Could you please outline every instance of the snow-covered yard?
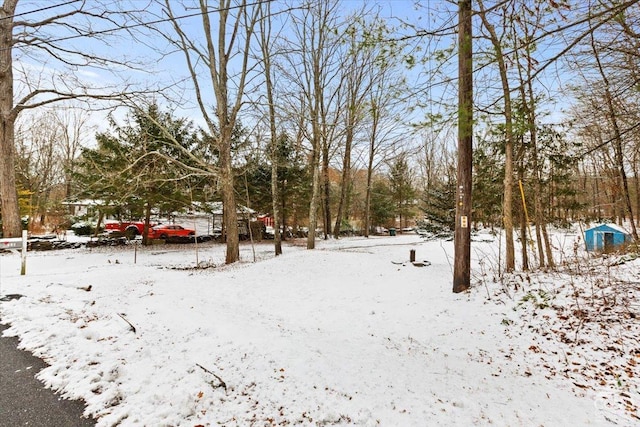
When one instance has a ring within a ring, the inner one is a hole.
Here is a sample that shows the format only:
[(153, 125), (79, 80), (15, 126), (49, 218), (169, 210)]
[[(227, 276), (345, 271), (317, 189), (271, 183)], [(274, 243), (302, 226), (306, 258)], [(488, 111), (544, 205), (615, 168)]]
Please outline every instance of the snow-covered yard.
[[(0, 303), (0, 320), (11, 325), (6, 334), (20, 336), (22, 346), (51, 364), (38, 377), (67, 397), (85, 399), (88, 414), (96, 417), (100, 426), (263, 426), (276, 425), (441, 426), (496, 425), (503, 426), (640, 425), (637, 408), (640, 403), (640, 330), (636, 316), (640, 314), (640, 259), (619, 263), (620, 258), (582, 260), (547, 274), (517, 274), (495, 279), (499, 245), (489, 234), (472, 243), (474, 287), (468, 293), (452, 294), (452, 241), (428, 240), (412, 235), (318, 241), (316, 250), (308, 251), (301, 242), (284, 244), (284, 256), (272, 257), (272, 244), (242, 245), (242, 263), (224, 267), (224, 246), (214, 243), (189, 246), (122, 247), (29, 252), (26, 276), (20, 276), (20, 258), (12, 254), (0, 255), (0, 295), (19, 294), (25, 297)], [(556, 237), (566, 261), (572, 261), (575, 236)], [(418, 268), (407, 261), (412, 248), (418, 261), (428, 260), (430, 265)]]

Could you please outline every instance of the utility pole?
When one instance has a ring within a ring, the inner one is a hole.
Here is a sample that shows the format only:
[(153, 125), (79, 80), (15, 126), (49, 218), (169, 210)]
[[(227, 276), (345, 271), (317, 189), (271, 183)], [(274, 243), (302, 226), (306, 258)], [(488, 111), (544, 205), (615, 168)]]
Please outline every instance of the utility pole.
[(471, 241), (470, 230), (471, 224), (472, 180), (472, 142), (473, 120), (473, 83), (472, 76), (473, 72), (472, 55), (472, 25), (471, 0), (462, 0), (458, 1), (459, 9), (458, 40), (459, 49), (458, 62), (459, 89), (458, 112), (458, 151), (455, 234), (454, 241), (454, 269), (453, 292), (458, 293), (470, 288), (470, 245)]

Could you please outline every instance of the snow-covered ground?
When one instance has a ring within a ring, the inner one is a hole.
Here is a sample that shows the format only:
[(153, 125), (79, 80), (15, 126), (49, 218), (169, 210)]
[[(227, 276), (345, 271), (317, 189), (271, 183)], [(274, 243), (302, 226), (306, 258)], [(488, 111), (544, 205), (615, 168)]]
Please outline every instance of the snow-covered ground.
[[(86, 414), (96, 417), (100, 426), (268, 426), (272, 425), (443, 426), (599, 426), (640, 424), (637, 408), (640, 403), (640, 334), (637, 317), (640, 313), (640, 259), (582, 259), (551, 273), (496, 275), (500, 245), (488, 234), (473, 242), (473, 288), (464, 294), (452, 294), (452, 241), (428, 240), (412, 235), (318, 241), (315, 251), (306, 250), (302, 241), (284, 243), (284, 256), (274, 257), (272, 243), (242, 244), (242, 263), (224, 267), (224, 246), (218, 243), (178, 246), (87, 248), (29, 253), (26, 276), (20, 276), (20, 258), (12, 254), (0, 254), (0, 296), (19, 294), (25, 297), (0, 303), (0, 320), (11, 325), (4, 334), (18, 336), (22, 346), (51, 364), (37, 376), (66, 397), (86, 400)], [(575, 235), (556, 236), (556, 244), (565, 262), (573, 261)], [(421, 268), (408, 262), (410, 250), (415, 250), (417, 261), (430, 261)]]

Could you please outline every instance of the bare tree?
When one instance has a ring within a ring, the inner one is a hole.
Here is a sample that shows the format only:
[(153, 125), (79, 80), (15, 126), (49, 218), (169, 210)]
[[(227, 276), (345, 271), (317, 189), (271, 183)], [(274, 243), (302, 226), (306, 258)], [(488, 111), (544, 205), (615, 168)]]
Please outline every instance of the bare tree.
[(615, 155), (615, 164), (618, 169), (619, 174), (619, 178), (622, 184), (622, 195), (626, 212), (629, 216), (632, 233), (633, 238), (637, 241), (638, 235), (635, 224), (627, 175), (625, 170), (623, 146), (623, 140), (620, 125), (619, 114), (616, 107), (610, 81), (605, 72), (595, 40), (592, 34), (591, 43), (595, 61), (602, 80), (602, 86), (604, 99), (607, 110), (606, 117), (611, 126), (613, 133), (612, 143)]
[(52, 120), (54, 115), (51, 111), (41, 115), (23, 115), (23, 119), (16, 124), (16, 133), (15, 137), (17, 158), (16, 163), (16, 178), (19, 188), (28, 192), (29, 198), (29, 214), (30, 227), (34, 224), (44, 225), (47, 209), (51, 196), (55, 189), (62, 181), (62, 171), (57, 151), (57, 141), (60, 137), (62, 131)]
[(61, 164), (64, 170), (64, 197), (67, 198), (72, 195), (73, 187), (73, 182), (72, 177), (74, 173), (75, 162), (81, 151), (81, 148), (87, 145), (87, 139), (89, 135), (95, 131), (95, 126), (91, 125), (89, 113), (85, 110), (71, 106), (55, 112), (52, 118), (56, 126), (60, 128), (60, 135), (57, 141), (59, 155)]
[(487, 15), (487, 11), (482, 0), (478, 0), (478, 5), (480, 9), (478, 14), (487, 32), (487, 36), (494, 49), (495, 60), (497, 64), (502, 88), (503, 113), (505, 118), (505, 157), (503, 211), (503, 222), (505, 230), (506, 243), (505, 266), (506, 271), (513, 271), (515, 267), (515, 255), (513, 231), (513, 189), (514, 167), (513, 157), (514, 150), (513, 121), (512, 119), (513, 115), (511, 99), (511, 87), (507, 70), (507, 60), (506, 56), (503, 52), (503, 42)]
[[(534, 103), (531, 91), (540, 80), (551, 76), (553, 81), (549, 87), (549, 80), (544, 81), (547, 86), (541, 86), (544, 91), (557, 91), (556, 82), (567, 77), (552, 76), (553, 66), (562, 66), (559, 60), (567, 57), (589, 40), (592, 34), (610, 23), (616, 22), (637, 6), (637, 0), (618, 2), (552, 2), (544, 5), (525, 1), (511, 0), (496, 3), (478, 0), (476, 15), (482, 24), (483, 37), (476, 39), (479, 46), (478, 52), (485, 52), (487, 62), (495, 66), (496, 71), (488, 80), (482, 103), (477, 105), (481, 111), (491, 114), (499, 114), (505, 119), (500, 129), (504, 139), (505, 172), (503, 194), (503, 219), (506, 235), (506, 271), (515, 269), (515, 260), (513, 244), (513, 229), (514, 152), (519, 128), (515, 130), (516, 109), (513, 101), (518, 93), (530, 104), (524, 108), (537, 115), (544, 106)], [(518, 75), (519, 67), (513, 67), (519, 58), (530, 62), (528, 72)], [(479, 74), (486, 73), (489, 68), (482, 64), (474, 71)], [(550, 245), (544, 243), (547, 248), (547, 263), (550, 264)], [(539, 241), (544, 239), (544, 229), (540, 231)], [(554, 46), (554, 49), (541, 49), (541, 46)], [(493, 91), (496, 80), (501, 86)], [(581, 71), (574, 66), (569, 72)]]
[(621, 223), (626, 219), (630, 219), (632, 236), (637, 239), (638, 204), (633, 203), (633, 182), (626, 171), (631, 170), (637, 178), (637, 151), (638, 117), (640, 113), (640, 98), (637, 93), (638, 69), (640, 58), (638, 53), (640, 29), (637, 22), (640, 11), (638, 4), (623, 3), (624, 13), (620, 12), (606, 20), (591, 19), (588, 23), (590, 32), (581, 45), (583, 49), (567, 60), (569, 65), (578, 71), (584, 83), (574, 87), (573, 94), (577, 101), (573, 108), (571, 116), (576, 124), (577, 134), (585, 144), (584, 161), (585, 180), (591, 188), (591, 202), (593, 206), (589, 215), (598, 218), (608, 217)]
[(14, 107), (13, 92), (13, 69), (12, 48), (14, 44), (13, 37), (13, 17), (16, 10), (17, 0), (4, 1), (3, 7), (0, 11), (0, 180), (2, 184), (0, 188), (1, 208), (3, 220), (2, 225), (3, 237), (15, 237), (20, 235), (21, 231), (20, 217), (15, 178), (15, 156), (14, 129), (17, 112)]
[(399, 134), (399, 128), (403, 123), (399, 107), (399, 95), (405, 86), (404, 82), (397, 69), (390, 62), (375, 72), (373, 77), (374, 83), (368, 94), (366, 117), (365, 136), (366, 142), (364, 166), (367, 172), (365, 197), (364, 218), (364, 228), (365, 236), (369, 237), (369, 231), (372, 225), (370, 220), (371, 196), (374, 176), (379, 167), (390, 155), (390, 151), (404, 135)]
[(280, 226), (280, 213), (278, 175), (280, 157), (278, 154), (279, 149), (276, 118), (276, 109), (274, 95), (273, 69), (271, 60), (273, 39), (271, 34), (272, 28), (270, 19), (271, 13), (271, 7), (270, 3), (266, 3), (260, 10), (259, 33), (259, 39), (258, 41), (262, 58), (263, 68), (265, 83), (265, 93), (267, 98), (267, 102), (269, 130), (269, 148), (271, 164), (271, 187), (273, 218), (274, 236), (274, 244), (275, 256), (282, 255), (282, 248)]
[[(21, 227), (14, 171), (16, 158), (14, 133), (16, 120), (22, 111), (39, 107), (64, 100), (88, 98), (106, 100), (119, 98), (129, 89), (125, 83), (110, 87), (90, 85), (79, 80), (76, 73), (79, 68), (90, 67), (104, 71), (111, 65), (126, 68), (134, 66), (133, 61), (123, 60), (97, 55), (85, 46), (81, 48), (73, 45), (72, 41), (79, 38), (97, 43), (104, 42), (107, 36), (113, 36), (112, 30), (125, 28), (121, 21), (123, 10), (116, 11), (112, 3), (104, 5), (100, 2), (67, 2), (38, 10), (18, 11), (18, 0), (4, 0), (0, 9), (0, 177), (2, 184), (0, 191), (3, 235), (7, 237), (20, 235)], [(29, 74), (28, 62), (41, 64), (41, 74), (36, 76)]]
[(359, 29), (356, 25), (363, 18), (353, 17), (354, 24), (350, 25), (345, 33), (347, 53), (343, 66), (345, 93), (345, 104), (344, 113), (345, 128), (343, 152), (341, 186), (333, 234), (335, 238), (339, 237), (346, 208), (348, 194), (350, 189), (351, 174), (352, 150), (359, 126), (365, 117), (366, 102), (373, 84), (371, 68), (375, 66), (376, 54), (373, 49), (366, 45), (366, 41), (357, 39)]
[[(528, 146), (530, 152), (528, 157), (532, 162), (534, 198), (534, 208), (535, 226), (538, 258), (540, 266), (554, 267), (554, 262), (551, 243), (547, 231), (547, 219), (544, 213), (542, 196), (543, 192), (543, 177), (542, 166), (538, 146), (538, 116), (539, 112), (538, 105), (538, 98), (534, 86), (536, 79), (533, 75), (537, 61), (534, 55), (535, 51), (530, 49), (514, 50), (519, 80), (518, 89), (526, 136), (528, 136), (528, 144), (523, 144), (523, 150)], [(511, 24), (513, 39), (520, 40), (523, 45), (529, 45), (531, 40), (535, 38), (535, 32), (543, 27), (543, 14), (547, 9), (538, 4), (524, 10), (526, 18), (519, 20), (513, 20)], [(524, 235), (523, 242), (527, 242), (526, 233), (529, 223), (522, 223), (521, 231)], [(523, 250), (526, 250), (527, 245), (523, 243)], [(526, 251), (523, 255), (523, 260), (526, 256)], [(521, 168), (523, 175), (525, 168)], [(518, 7), (515, 3), (512, 7)], [(522, 218), (526, 219), (523, 214)]]
[(322, 178), (320, 161), (324, 153), (326, 161), (329, 149), (330, 132), (335, 129), (331, 114), (338, 88), (331, 86), (339, 72), (339, 66), (335, 51), (339, 46), (334, 32), (339, 26), (337, 16), (339, 4), (336, 0), (323, 0), (300, 9), (298, 13), (291, 15), (291, 26), (292, 36), (285, 43), (289, 51), (279, 66), (279, 70), (291, 87), (288, 94), (292, 101), (292, 110), (297, 116), (293, 120), (297, 127), (299, 140), (303, 138), (309, 141), (310, 148), (309, 159), (309, 167), (312, 180), (311, 199), (309, 205), (307, 248), (314, 249), (321, 195)]
[[(72, 177), (78, 156), (93, 128), (87, 123), (89, 112), (65, 104), (56, 105), (58, 108), (43, 108), (38, 110), (26, 111), (21, 115), (16, 123), (15, 142), (16, 150), (16, 183), (22, 194), (29, 193), (28, 213), (30, 230), (35, 226), (47, 228), (61, 224), (65, 213), (61, 202), (73, 193), (73, 181)], [(21, 196), (21, 208), (25, 210), (24, 196)]]
[[(226, 264), (233, 263), (239, 260), (239, 244), (237, 208), (234, 186), (235, 173), (232, 147), (234, 132), (246, 94), (248, 80), (252, 69), (250, 49), (259, 16), (260, 7), (259, 2), (251, 4), (245, 1), (220, 0), (215, 8), (206, 0), (200, 0), (198, 5), (201, 21), (201, 33), (204, 40), (203, 45), (183, 26), (176, 11), (175, 2), (164, 0), (164, 10), (169, 17), (175, 35), (164, 34), (167, 40), (182, 52), (195, 95), (197, 105), (218, 152), (218, 163), (214, 170), (206, 165), (207, 170), (215, 171), (220, 185), (224, 212), (224, 228), (226, 235)], [(212, 108), (207, 98), (209, 88), (214, 93), (215, 104)], [(188, 5), (183, 5), (183, 9), (188, 9)], [(210, 18), (216, 16), (215, 22)]]

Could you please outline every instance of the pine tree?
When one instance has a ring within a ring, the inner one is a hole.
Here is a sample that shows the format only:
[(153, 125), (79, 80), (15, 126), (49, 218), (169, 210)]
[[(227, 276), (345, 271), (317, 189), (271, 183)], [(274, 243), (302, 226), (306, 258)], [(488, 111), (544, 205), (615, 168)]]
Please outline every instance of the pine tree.
[(394, 213), (399, 219), (399, 226), (403, 227), (403, 219), (406, 224), (407, 219), (413, 216), (415, 209), (416, 192), (411, 179), (411, 172), (406, 154), (402, 154), (393, 161), (390, 167), (389, 178), (389, 186), (394, 204)]
[(504, 169), (502, 165), (503, 158), (499, 154), (495, 146), (492, 147), (487, 141), (480, 140), (474, 150), (473, 163), (473, 215), (475, 224), (481, 224), (492, 227), (502, 225), (501, 219), (502, 201), (502, 189)]
[(190, 160), (182, 154), (189, 149), (197, 150), (198, 142), (191, 124), (185, 120), (173, 118), (170, 114), (160, 112), (157, 105), (152, 104), (145, 110), (134, 110), (125, 126), (121, 126), (112, 121), (110, 132), (96, 134), (97, 148), (84, 148), (74, 175), (79, 189), (76, 193), (76, 197), (87, 197), (100, 200), (117, 214), (126, 216), (126, 219), (145, 219), (148, 226), (152, 209), (157, 209), (162, 212), (171, 212), (187, 205), (193, 198), (192, 190), (202, 188), (204, 180), (184, 173), (184, 167), (188, 165)]
[[(445, 181), (443, 180), (431, 185), (424, 193), (422, 198), (423, 204), (424, 217), (431, 225), (422, 227), (429, 229), (443, 227), (452, 232), (455, 227), (455, 202), (456, 190), (454, 181)], [(432, 226), (437, 224), (437, 227)]]
[(395, 216), (396, 205), (393, 199), (393, 195), (389, 186), (383, 179), (375, 179), (372, 185), (370, 213), (371, 219), (371, 223), (373, 226), (382, 225), (388, 225), (394, 220)]

